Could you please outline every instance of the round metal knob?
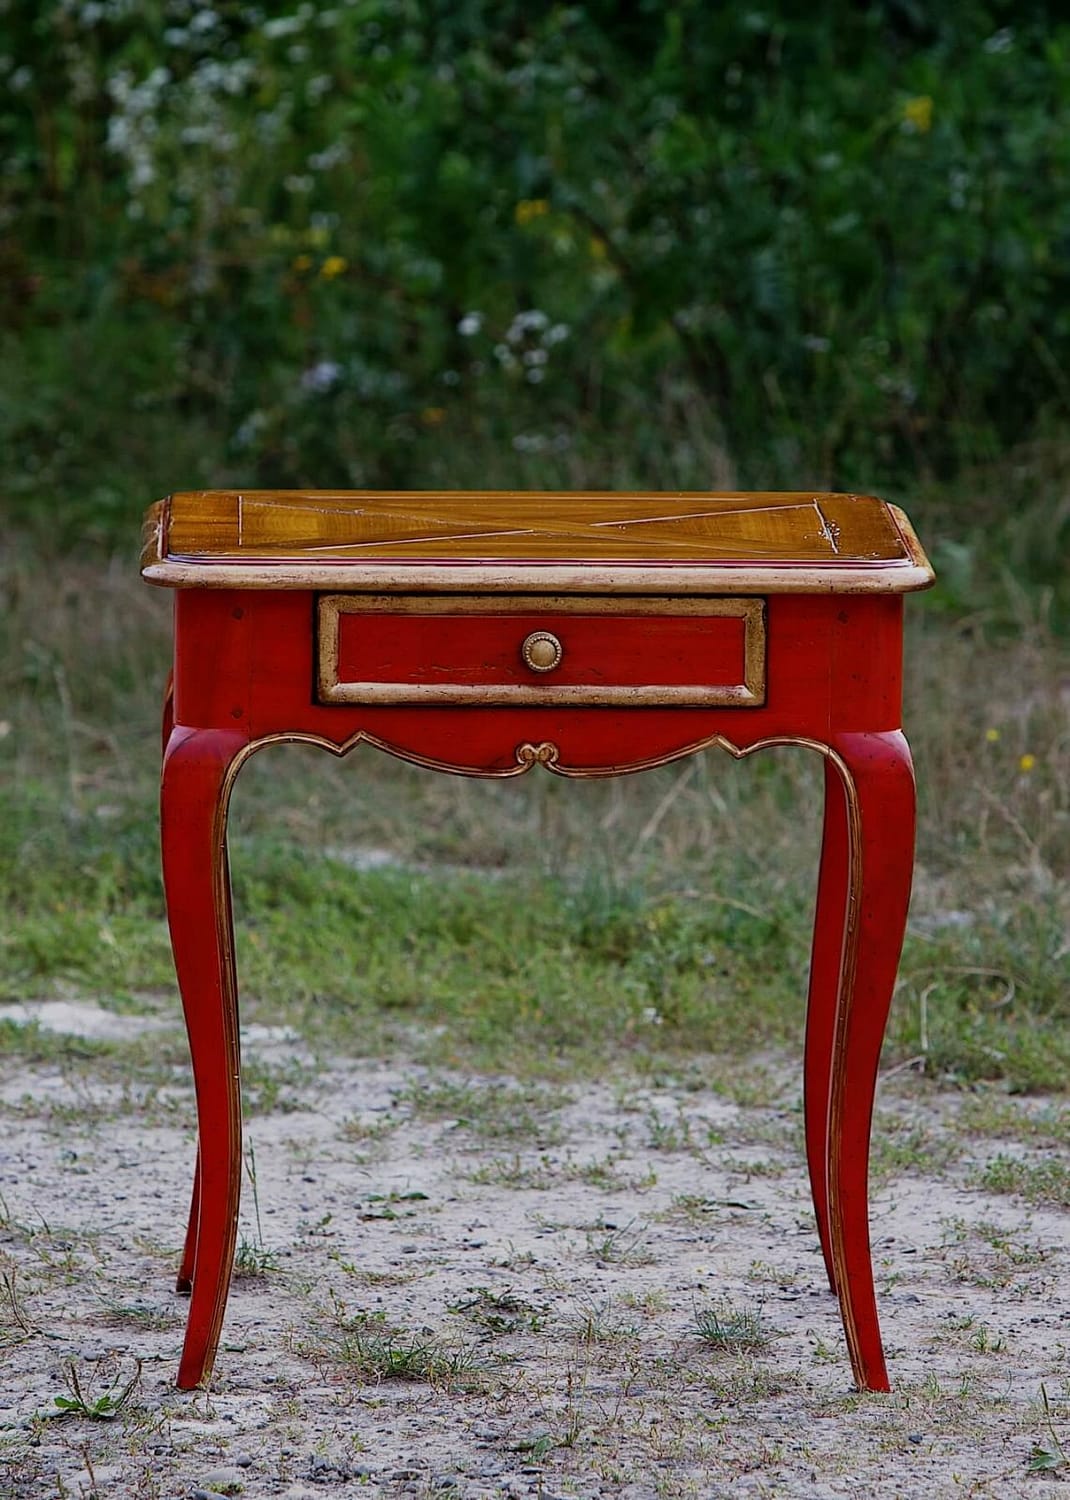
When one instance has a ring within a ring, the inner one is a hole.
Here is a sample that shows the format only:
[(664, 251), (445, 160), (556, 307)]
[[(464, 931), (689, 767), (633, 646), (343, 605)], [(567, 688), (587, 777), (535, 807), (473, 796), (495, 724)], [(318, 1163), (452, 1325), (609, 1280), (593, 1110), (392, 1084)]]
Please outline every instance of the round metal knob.
[(558, 638), (549, 632), (537, 631), (528, 635), (522, 644), (521, 653), (525, 663), (533, 672), (544, 673), (552, 671), (562, 662), (563, 648)]

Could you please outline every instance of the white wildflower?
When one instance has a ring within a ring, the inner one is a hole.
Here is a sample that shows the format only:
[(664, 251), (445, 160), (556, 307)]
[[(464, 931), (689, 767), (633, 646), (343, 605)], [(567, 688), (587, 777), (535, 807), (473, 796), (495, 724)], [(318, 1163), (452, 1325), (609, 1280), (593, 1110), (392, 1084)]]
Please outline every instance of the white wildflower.
[(343, 373), (341, 365), (334, 361), (324, 359), (304, 371), (300, 381), (302, 389), (316, 393), (326, 393), (337, 384)]

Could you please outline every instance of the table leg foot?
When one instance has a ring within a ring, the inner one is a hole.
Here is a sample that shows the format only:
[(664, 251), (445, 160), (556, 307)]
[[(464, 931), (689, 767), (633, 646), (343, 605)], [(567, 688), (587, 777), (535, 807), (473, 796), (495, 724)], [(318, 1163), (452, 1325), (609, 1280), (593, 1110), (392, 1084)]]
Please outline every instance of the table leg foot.
[(219, 1339), (234, 1258), (241, 1171), (241, 1126), (238, 1027), (229, 882), (226, 855), (226, 814), (233, 765), (248, 741), (238, 732), (191, 729), (180, 725), (171, 732), (164, 761), (161, 796), (162, 847), (165, 891), (175, 964), (187, 1027), (197, 1097), (199, 1148), (193, 1208), (179, 1279), (192, 1281), (186, 1336), (177, 1382), (182, 1389), (194, 1388), (210, 1373)]
[(827, 1177), (830, 1244), (836, 1286), (856, 1384), (860, 1390), (890, 1390), (881, 1339), (874, 1288), (868, 1217), (868, 1159), (873, 1106), (880, 1053), (905, 929), (912, 875), (915, 821), (915, 786), (909, 749), (901, 732), (839, 735), (831, 743), (831, 763), (841, 776), (845, 792), (849, 851), (847, 905), (839, 994), (832, 1051), (828, 1124)]

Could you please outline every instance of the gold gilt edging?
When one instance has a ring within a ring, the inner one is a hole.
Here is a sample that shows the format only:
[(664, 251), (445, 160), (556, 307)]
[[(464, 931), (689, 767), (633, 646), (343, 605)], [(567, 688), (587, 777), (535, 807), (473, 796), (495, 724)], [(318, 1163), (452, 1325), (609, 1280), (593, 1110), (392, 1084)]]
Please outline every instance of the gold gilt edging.
[[(526, 773), (537, 765), (568, 779), (600, 779), (657, 768), (709, 748), (722, 748), (738, 761), (766, 747), (793, 746), (814, 750), (836, 766), (848, 803), (849, 853), (848, 896), (837, 994), (828, 1124), (829, 1153), (833, 1142), (842, 1141), (847, 1021), (846, 997), (852, 993), (858, 958), (858, 927), (861, 905), (862, 859), (860, 798), (854, 776), (844, 758), (831, 745), (805, 736), (772, 736), (741, 747), (720, 734), (714, 734), (662, 755), (611, 767), (571, 767), (560, 764), (558, 747), (550, 741), (521, 743), (515, 750), (516, 765), (504, 768), (461, 767), (401, 749), (361, 729), (340, 744), (316, 734), (296, 731), (271, 733), (250, 741), (237, 752), (224, 773), (213, 826), (214, 847), (217, 851), (214, 870), (217, 931), (225, 961), (224, 988), (228, 1005), (224, 1023), (229, 1038), (236, 1035), (237, 1015), (233, 981), (232, 927), (226, 857), (226, 828), (231, 791), (239, 769), (252, 754), (272, 743), (310, 743), (341, 758), (363, 742), (412, 764), (429, 769), (481, 779), (511, 778)], [(830, 1246), (835, 1280), (854, 1379), (859, 1389), (865, 1389), (860, 1337), (848, 1291), (847, 1269), (841, 1215), (830, 1211)], [(222, 1298), (213, 1315), (214, 1339), (218, 1340), (226, 1297)]]
[[(520, 596), (390, 596), (378, 594), (321, 594), (317, 600), (316, 680), (318, 700), (327, 704), (404, 705), (596, 706), (761, 707), (766, 701), (766, 627), (764, 598), (680, 597)], [(338, 676), (339, 617), (343, 614), (477, 614), (481, 615), (546, 614), (548, 624), (558, 614), (673, 616), (741, 619), (744, 624), (743, 681), (737, 684), (639, 685), (478, 684), (367, 682), (340, 682)]]

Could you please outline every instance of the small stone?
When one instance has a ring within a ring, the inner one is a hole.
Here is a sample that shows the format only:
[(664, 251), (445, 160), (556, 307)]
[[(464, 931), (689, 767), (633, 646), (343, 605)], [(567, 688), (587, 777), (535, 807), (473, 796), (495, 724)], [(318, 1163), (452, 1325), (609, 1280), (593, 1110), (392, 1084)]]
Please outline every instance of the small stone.
[(227, 1466), (206, 1473), (203, 1477), (203, 1483), (205, 1487), (223, 1495), (239, 1495), (245, 1488), (245, 1477), (238, 1468)]
[(235, 1467), (240, 1468), (249, 1468), (253, 1466), (254, 1462), (252, 1456), (244, 1453), (240, 1453), (233, 1456), (232, 1461)]
[(908, 1442), (914, 1445), (921, 1445), (924, 1441), (924, 1434), (910, 1434), (908, 1437)]

